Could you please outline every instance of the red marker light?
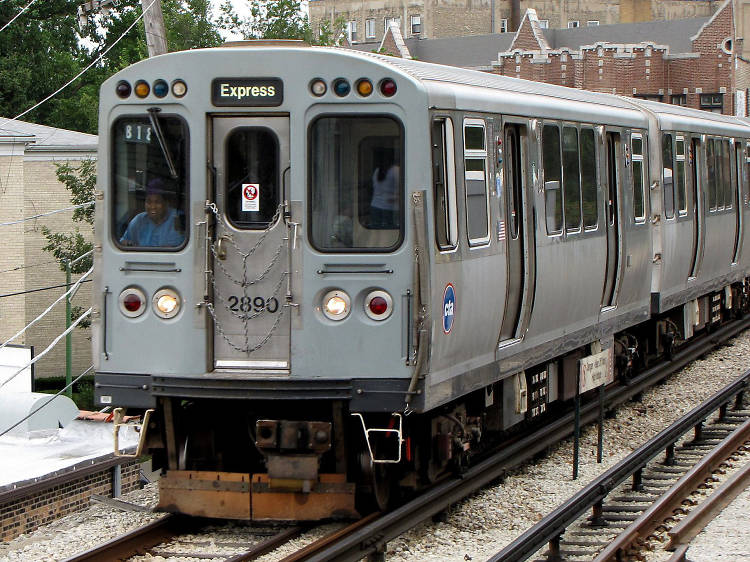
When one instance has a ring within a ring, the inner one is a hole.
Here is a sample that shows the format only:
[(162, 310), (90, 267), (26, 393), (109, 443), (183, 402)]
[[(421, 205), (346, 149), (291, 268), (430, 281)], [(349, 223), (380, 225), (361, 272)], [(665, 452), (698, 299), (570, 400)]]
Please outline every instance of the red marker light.
[(380, 84), (380, 90), (382, 95), (386, 97), (391, 97), (396, 94), (397, 88), (396, 83), (391, 79), (383, 79)]
[(369, 307), (371, 312), (376, 315), (379, 316), (385, 313), (388, 309), (388, 304), (385, 298), (377, 296), (370, 300)]
[(130, 312), (135, 312), (139, 310), (143, 304), (139, 296), (133, 293), (124, 296), (123, 303), (124, 308)]

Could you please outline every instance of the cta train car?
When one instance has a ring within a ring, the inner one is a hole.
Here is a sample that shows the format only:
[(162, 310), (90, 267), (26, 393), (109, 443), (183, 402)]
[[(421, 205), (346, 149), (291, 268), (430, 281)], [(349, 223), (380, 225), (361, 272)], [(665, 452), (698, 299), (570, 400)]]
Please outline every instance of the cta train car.
[(421, 488), (460, 468), (498, 439), (530, 424), (547, 422), (576, 392), (580, 372), (597, 384), (608, 384), (746, 307), (750, 247), (743, 239), (748, 216), (748, 150), (750, 127), (731, 117), (372, 54), (288, 44), (249, 44), (160, 55), (123, 70), (104, 83), (101, 89), (93, 336), (98, 404), (154, 410), (141, 434), (162, 474), (159, 506), (168, 511), (251, 520), (308, 520), (356, 516)]

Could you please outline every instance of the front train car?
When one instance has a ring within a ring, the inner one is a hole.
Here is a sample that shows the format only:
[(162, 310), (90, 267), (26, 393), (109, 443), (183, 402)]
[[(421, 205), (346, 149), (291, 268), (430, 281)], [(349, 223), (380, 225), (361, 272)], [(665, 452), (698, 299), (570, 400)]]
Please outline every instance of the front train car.
[(404, 413), (414, 392), (420, 304), (414, 221), (422, 218), (423, 192), (430, 184), (428, 99), (420, 83), (371, 56), (336, 50), (283, 45), (243, 46), (168, 54), (130, 66), (104, 83), (101, 93), (96, 230), (94, 350), (96, 361), (96, 399), (99, 404), (155, 410), (146, 428), (146, 444), (164, 473), (160, 485), (160, 506), (166, 510), (215, 517), (297, 520), (357, 516), (356, 494), (382, 505), (390, 489), (382, 475), (411, 450), (403, 440)]

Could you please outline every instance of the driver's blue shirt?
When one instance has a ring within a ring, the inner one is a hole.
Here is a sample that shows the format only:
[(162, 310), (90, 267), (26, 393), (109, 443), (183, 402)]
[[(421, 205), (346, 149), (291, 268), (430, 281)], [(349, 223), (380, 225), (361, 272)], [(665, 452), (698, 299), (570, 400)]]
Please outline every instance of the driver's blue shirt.
[(177, 214), (175, 209), (170, 208), (164, 221), (157, 225), (148, 216), (146, 212), (141, 212), (131, 220), (125, 232), (119, 242), (130, 242), (137, 246), (160, 247), (176, 247), (181, 245), (184, 240), (184, 233), (178, 232), (175, 227), (175, 221)]

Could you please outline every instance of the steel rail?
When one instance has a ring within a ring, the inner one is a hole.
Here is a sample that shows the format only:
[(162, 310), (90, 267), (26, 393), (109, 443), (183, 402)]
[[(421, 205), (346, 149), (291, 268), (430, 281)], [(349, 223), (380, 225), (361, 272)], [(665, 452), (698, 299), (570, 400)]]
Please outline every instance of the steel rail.
[(171, 539), (177, 534), (173, 527), (179, 517), (169, 514), (164, 517), (145, 526), (136, 529), (87, 551), (66, 559), (62, 562), (110, 562), (114, 560), (125, 560), (137, 554), (143, 554), (146, 550)]
[(707, 499), (694, 509), (668, 533), (671, 539), (666, 549), (671, 550), (687, 544), (725, 507), (740, 493), (750, 485), (750, 462), (746, 462), (744, 466), (739, 470)]
[[(552, 421), (542, 429), (513, 443), (498, 453), (472, 467), (459, 477), (438, 484), (414, 500), (386, 514), (332, 545), (305, 559), (306, 561), (325, 562), (357, 561), (370, 554), (384, 551), (386, 543), (498, 478), (511, 468), (543, 451), (548, 447), (572, 435), (574, 422), (574, 411)], [(624, 402), (713, 349), (719, 344), (750, 326), (750, 318), (746, 318), (721, 328), (695, 341), (690, 347), (675, 353), (672, 361), (660, 363), (635, 377), (627, 385), (608, 390), (607, 408), (611, 408)], [(566, 519), (567, 523), (562, 525), (547, 518), (533, 549), (522, 548), (514, 543), (515, 556), (506, 560), (523, 560), (554, 538), (560, 535), (566, 526), (603, 498), (612, 489), (618, 484), (632, 473), (622, 469), (622, 473), (597, 479), (597, 485), (588, 487), (576, 496), (577, 502)], [(748, 385), (748, 380), (734, 382), (734, 388), (725, 395), (712, 397), (715, 404), (709, 412), (715, 410)], [(598, 404), (594, 401), (581, 407), (581, 425), (598, 420)], [(655, 455), (680, 437), (669, 435), (657, 446)], [(639, 461), (640, 467), (646, 462)], [(498, 561), (506, 558), (495, 557)]]
[(488, 561), (495, 562), (507, 562), (524, 560), (549, 543), (560, 537), (569, 526), (590, 509), (598, 504), (615, 488), (693, 428), (712, 413), (748, 387), (750, 383), (750, 370), (736, 380), (654, 437), (615, 466), (598, 477), (574, 496), (520, 536)]
[[(595, 562), (603, 562), (620, 559), (622, 554), (640, 538), (645, 538), (670, 515), (675, 508), (679, 506), (681, 501), (709, 477), (718, 466), (750, 438), (750, 419), (735, 430), (675, 483), (666, 493), (662, 495), (635, 521), (622, 532), (603, 550), (595, 558)], [(742, 376), (748, 378), (750, 371)]]

